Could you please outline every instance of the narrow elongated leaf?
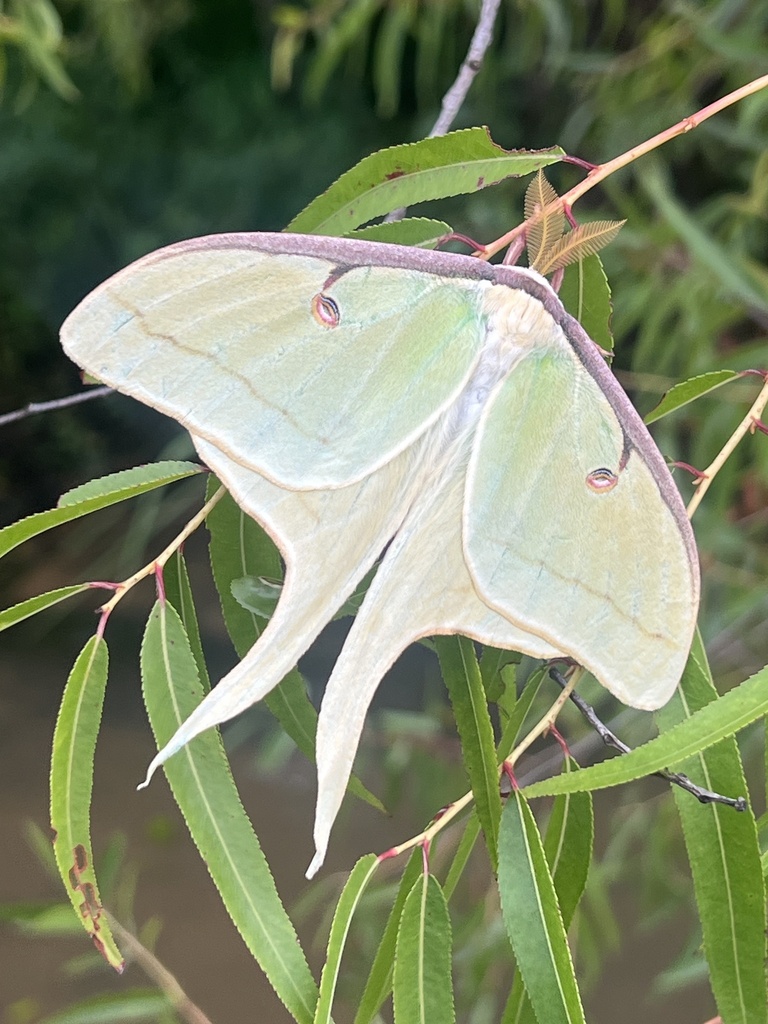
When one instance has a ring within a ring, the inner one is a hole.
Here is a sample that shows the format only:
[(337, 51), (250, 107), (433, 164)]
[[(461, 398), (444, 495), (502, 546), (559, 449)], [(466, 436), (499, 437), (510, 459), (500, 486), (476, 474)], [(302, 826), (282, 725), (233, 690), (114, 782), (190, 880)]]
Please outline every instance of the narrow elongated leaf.
[(558, 905), (554, 887), (537, 827), (526, 801), (519, 791), (512, 791), (502, 814), (499, 854), (499, 886), (503, 918), (523, 981), (539, 1022), (550, 1024), (583, 1024), (584, 1017), (563, 922)]
[(166, 598), (176, 609), (189, 642), (193, 654), (204, 693), (210, 691), (210, 680), (203, 650), (195, 605), (185, 559), (181, 551), (177, 550), (166, 565), (163, 577)]
[(727, 370), (720, 370), (702, 374), (675, 385), (665, 393), (656, 407), (643, 418), (646, 423), (652, 423), (718, 388), (741, 375), (735, 371)]
[[(282, 566), (278, 550), (261, 526), (243, 512), (228, 493), (212, 510), (207, 519), (210, 536), (209, 551), (212, 569), (226, 625), (237, 654), (242, 657), (257, 640), (267, 623), (261, 612), (247, 608), (233, 595), (233, 582), (247, 578), (282, 579)], [(302, 676), (295, 668), (263, 700), (289, 736), (308, 759), (314, 762), (317, 712), (311, 702)], [(351, 776), (349, 791), (378, 809), (385, 810), (380, 801), (364, 787), (357, 777)], [(209, 495), (218, 488), (218, 481), (212, 480), (209, 485)]]
[(385, 222), (358, 229), (347, 234), (350, 237), (381, 242), (415, 246), (434, 249), (443, 237), (452, 234), (453, 229), (446, 222), (427, 218), (412, 217), (392, 222)]
[(499, 788), (499, 776), (493, 732), (480, 671), (472, 641), (460, 636), (438, 636), (434, 640), (444, 681), (448, 689), (461, 742), (464, 763), (473, 792), (478, 817), (484, 832), (489, 853), (495, 871), (501, 803)]
[[(237, 793), (217, 729), (208, 731), (187, 745), (164, 766), (166, 776), (195, 843), (235, 925), (276, 992), (299, 1024), (312, 1022), (318, 992), (292, 924), (278, 896), (271, 872)], [(152, 611), (142, 645), (141, 662), (145, 701), (158, 746), (163, 746), (203, 697), (193, 653), (176, 610), (168, 603), (157, 603)]]
[(342, 955), (345, 947), (352, 919), (364, 892), (378, 865), (378, 858), (373, 854), (368, 854), (359, 860), (350, 874), (337, 904), (332, 923), (327, 947), (326, 962), (323, 968), (319, 995), (313, 1024), (330, 1024), (332, 1004), (338, 979)]
[(90, 583), (83, 583), (53, 590), (28, 599), (6, 609), (0, 611), (0, 631), (4, 630), (17, 623), (59, 603), (76, 594), (92, 589)]
[(629, 754), (620, 756), (571, 774), (541, 781), (525, 788), (526, 796), (533, 797), (554, 795), (562, 793), (601, 789), (631, 781), (665, 767), (673, 767), (730, 736), (768, 713), (768, 666), (735, 688), (699, 710), (664, 734), (635, 749)]
[(507, 758), (511, 752), (524, 722), (544, 680), (546, 673), (546, 669), (539, 669), (530, 676), (526, 683), (523, 691), (515, 702), (514, 709), (507, 719), (503, 726), (502, 735), (497, 746), (497, 757), (499, 762)]
[(405, 900), (423, 869), (423, 858), (421, 849), (417, 848), (413, 852), (401, 877), (396, 896), (381, 938), (355, 1017), (354, 1024), (371, 1024), (392, 989), (393, 969), (397, 936)]
[(611, 326), (611, 320), (613, 311), (610, 286), (600, 256), (594, 253), (572, 265), (567, 269), (559, 292), (559, 296), (565, 307), (582, 325), (589, 336), (604, 352), (613, 352), (614, 342)]
[(64, 492), (59, 499), (57, 507), (61, 508), (73, 506), (93, 498), (113, 495), (130, 488), (141, 488), (136, 493), (141, 493), (193, 475), (204, 473), (204, 468), (198, 464), (185, 461), (174, 460), (142, 465), (94, 479)]
[[(765, 1024), (767, 1012), (764, 961), (766, 920), (764, 883), (756, 825), (751, 810), (739, 814), (718, 804), (700, 804), (688, 794), (675, 788), (675, 799), (683, 827), (693, 879), (711, 983), (720, 1015), (726, 1024)], [(717, 699), (701, 638), (697, 631), (683, 678), (671, 701), (656, 714), (661, 729), (668, 729)], [(746, 782), (736, 741), (729, 737), (678, 767), (695, 782), (713, 791), (728, 793), (746, 793)]]
[(288, 227), (289, 231), (327, 235), (346, 234), (363, 224), (396, 208), (448, 196), (472, 193), (513, 176), (525, 175), (562, 159), (563, 151), (558, 147), (537, 151), (507, 151), (494, 144), (485, 128), (472, 128), (453, 132), (438, 138), (431, 138), (382, 150), (368, 156), (344, 174), (294, 218)]
[(447, 905), (439, 884), (433, 875), (421, 875), (406, 898), (398, 934), (394, 972), (394, 1008), (395, 1024), (451, 1024), (455, 1019), (451, 970), (451, 928)]
[(475, 809), (473, 808), (466, 822), (462, 835), (452, 859), (450, 868), (447, 875), (443, 889), (446, 900), (450, 901), (467, 864), (481, 831), (479, 820)]
[(54, 734), (50, 779), (50, 811), (54, 850), (57, 867), (76, 913), (100, 954), (120, 973), (124, 967), (124, 961), (116, 945), (103, 910), (94, 868), (90, 832), (90, 806), (92, 790), (94, 755), (101, 717), (108, 670), (108, 650), (103, 638), (94, 635), (86, 644), (77, 659), (67, 682)]
[[(565, 930), (569, 928), (579, 901), (584, 891), (591, 861), (594, 836), (594, 818), (591, 794), (584, 793), (556, 797), (554, 802), (544, 841), (544, 852), (550, 871)], [(500, 1024), (535, 1024), (536, 1018), (524, 987), (522, 973), (517, 971), (509, 997)], [(568, 760), (565, 770), (579, 770), (573, 761)]]
[(61, 498), (59, 507), (27, 517), (0, 530), (0, 558), (20, 544), (50, 529), (172, 482), (202, 472), (201, 467), (195, 464), (174, 462), (141, 467), (101, 478), (68, 492)]
[[(521, 655), (517, 652), (489, 647), (484, 647), (480, 661), (480, 670), (484, 689), (489, 702), (496, 703), (505, 695), (507, 699), (513, 706), (516, 700), (516, 694), (514, 668), (521, 661)], [(509, 667), (513, 668), (511, 680), (509, 669), (503, 676), (501, 672)]]

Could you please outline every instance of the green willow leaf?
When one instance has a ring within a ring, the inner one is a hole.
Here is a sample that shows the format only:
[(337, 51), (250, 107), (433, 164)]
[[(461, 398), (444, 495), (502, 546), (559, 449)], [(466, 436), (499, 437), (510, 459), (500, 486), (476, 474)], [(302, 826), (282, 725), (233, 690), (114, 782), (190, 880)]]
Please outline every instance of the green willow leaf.
[[(683, 828), (692, 874), (712, 988), (721, 1018), (729, 1024), (765, 1024), (767, 1013), (764, 963), (766, 918), (764, 881), (756, 826), (752, 811), (738, 813), (723, 805), (698, 803), (689, 793), (673, 789)], [(666, 730), (718, 699), (698, 630), (681, 684), (668, 704), (656, 714), (660, 729)], [(737, 743), (731, 736), (677, 767), (694, 781), (707, 789), (723, 793), (745, 793), (746, 783)]]
[[(247, 579), (282, 579), (282, 566), (278, 550), (261, 526), (239, 508), (230, 495), (226, 494), (209, 513), (206, 523), (210, 532), (209, 556), (226, 626), (238, 656), (242, 658), (257, 640), (268, 623), (261, 613), (245, 607), (233, 593), (233, 582)], [(303, 678), (297, 669), (293, 669), (263, 700), (288, 735), (307, 758), (314, 762), (317, 712), (309, 698)], [(358, 778), (354, 776), (350, 780), (349, 791), (378, 809), (384, 811), (382, 803), (364, 787)], [(218, 481), (210, 480), (208, 491), (209, 498), (218, 487)]]
[(352, 919), (359, 906), (361, 898), (379, 863), (375, 854), (368, 854), (360, 859), (352, 870), (336, 906), (329, 937), (325, 964), (323, 968), (318, 999), (313, 1024), (330, 1024), (332, 1005), (338, 979), (342, 955), (345, 947)]
[(290, 222), (287, 231), (327, 235), (347, 234), (362, 225), (397, 208), (431, 200), (475, 192), (511, 177), (525, 175), (562, 159), (563, 151), (558, 147), (537, 151), (507, 151), (496, 145), (485, 128), (472, 128), (451, 132), (444, 136), (383, 149), (366, 157), (339, 178), (320, 196), (314, 200)]
[(567, 268), (559, 293), (560, 298), (567, 311), (578, 320), (595, 343), (606, 352), (614, 352), (614, 342), (611, 326), (613, 309), (611, 299), (611, 289), (600, 256), (594, 253)]
[[(317, 989), (292, 924), (280, 901), (270, 869), (244, 810), (231, 775), (218, 730), (210, 730), (188, 744), (164, 766), (165, 774), (191, 835), (233, 921), (246, 944), (287, 1009), (300, 1024), (311, 1024), (317, 999)], [(204, 697), (194, 657), (177, 611), (168, 603), (157, 603), (151, 612), (140, 653), (145, 702), (158, 746), (162, 746)]]
[(106, 644), (100, 636), (94, 636), (88, 640), (74, 665), (65, 689), (54, 734), (50, 779), (50, 813), (56, 864), (77, 916), (104, 959), (121, 974), (125, 962), (116, 945), (103, 910), (94, 868), (90, 832), (90, 814), (95, 746), (98, 735), (108, 671), (108, 653)]
[(648, 424), (654, 422), (688, 404), (700, 397), (713, 391), (730, 381), (741, 376), (738, 372), (730, 370), (719, 370), (702, 374), (675, 385), (666, 392), (656, 407), (644, 417), (644, 422)]
[(476, 810), (482, 827), (494, 871), (496, 870), (496, 855), (501, 807), (498, 769), (492, 724), (473, 642), (461, 636), (437, 636), (434, 640), (442, 674), (448, 690), (461, 742), (463, 759), (473, 792)]
[(512, 751), (520, 731), (543, 682), (546, 677), (547, 669), (541, 668), (532, 673), (526, 683), (523, 691), (515, 701), (513, 711), (507, 718), (503, 725), (502, 735), (497, 746), (497, 758), (499, 762), (507, 758)]
[(397, 939), (393, 987), (395, 1024), (452, 1024), (455, 1018), (451, 969), (451, 928), (447, 905), (442, 890), (434, 876), (422, 874), (406, 898)]
[(452, 858), (451, 865), (447, 875), (443, 889), (446, 900), (450, 901), (467, 864), (481, 831), (480, 823), (476, 812), (473, 807), (465, 824), (463, 832)]
[(59, 603), (74, 595), (93, 589), (90, 583), (83, 583), (53, 590), (28, 599), (6, 609), (0, 611), (0, 631), (4, 630), (17, 623)]
[(425, 248), (435, 248), (444, 237), (452, 234), (453, 230), (446, 222), (427, 218), (411, 217), (399, 221), (385, 222), (358, 229), (348, 233), (347, 237), (357, 238), (365, 240), (414, 246)]
[[(544, 852), (551, 874), (564, 928), (567, 932), (585, 888), (592, 856), (594, 836), (594, 818), (591, 794), (584, 793), (560, 796), (555, 799), (544, 839)], [(509, 998), (501, 1019), (501, 1024), (535, 1024), (536, 1018), (524, 986), (521, 972), (516, 972)], [(566, 765), (566, 771), (580, 770), (570, 758)]]
[(197, 464), (182, 462), (170, 462), (144, 466), (100, 478), (72, 490), (63, 495), (57, 508), (34, 514), (0, 530), (0, 558), (20, 544), (46, 531), (91, 513), (145, 493), (161, 486), (202, 472), (202, 468)]
[(514, 790), (508, 798), (502, 816), (499, 852), (499, 886), (503, 918), (526, 991), (539, 1021), (548, 1024), (584, 1024), (584, 1017), (563, 922), (558, 905), (554, 887), (537, 827), (526, 801), (520, 792)]
[(421, 848), (415, 848), (401, 877), (396, 896), (381, 938), (354, 1020), (354, 1024), (372, 1024), (379, 1010), (392, 989), (394, 961), (397, 937), (402, 913), (406, 898), (423, 870), (423, 856)]
[(768, 713), (768, 667), (765, 667), (740, 685), (699, 710), (664, 734), (633, 750), (630, 754), (619, 756), (567, 776), (560, 776), (535, 783), (525, 788), (526, 797), (550, 796), (562, 793), (601, 789), (628, 782), (666, 767), (674, 767), (725, 738), (730, 736)]
[(195, 605), (185, 559), (181, 551), (177, 550), (167, 564), (163, 574), (163, 580), (166, 598), (176, 609), (189, 642), (195, 661), (204, 693), (210, 691), (210, 679), (203, 650)]

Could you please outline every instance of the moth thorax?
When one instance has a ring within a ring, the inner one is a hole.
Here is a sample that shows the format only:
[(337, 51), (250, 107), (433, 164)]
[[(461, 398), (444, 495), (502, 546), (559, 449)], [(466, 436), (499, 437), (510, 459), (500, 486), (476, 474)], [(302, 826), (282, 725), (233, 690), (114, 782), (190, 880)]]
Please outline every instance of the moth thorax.
[(561, 334), (551, 315), (539, 300), (521, 289), (502, 285), (490, 285), (483, 297), (483, 311), (487, 319), (488, 329), (486, 347), (498, 347), (500, 361), (508, 371), (521, 355), (527, 354), (531, 349), (557, 345)]

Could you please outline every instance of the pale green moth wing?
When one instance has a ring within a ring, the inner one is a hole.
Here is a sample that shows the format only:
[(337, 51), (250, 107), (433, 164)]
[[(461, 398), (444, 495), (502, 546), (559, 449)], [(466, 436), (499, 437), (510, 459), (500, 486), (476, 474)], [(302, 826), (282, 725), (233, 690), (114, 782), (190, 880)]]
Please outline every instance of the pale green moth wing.
[[(479, 321), (480, 291), (472, 279), (459, 288), (451, 278), (400, 267), (395, 258), (407, 248), (302, 236), (245, 234), (216, 236), (176, 244), (145, 257), (103, 283), (80, 304), (62, 326), (62, 344), (70, 357), (99, 379), (168, 414), (242, 464), (289, 488), (305, 490), (341, 486), (358, 481), (407, 448), (461, 392), (481, 350), (483, 336)], [(375, 265), (362, 257), (380, 248), (393, 250), (394, 265)], [(348, 265), (350, 251), (358, 258)]]
[(465, 486), (468, 446), (459, 444), (440, 457), (436, 450), (442, 423), (423, 439), (421, 455), (439, 472), (433, 486), (422, 489), (382, 559), (327, 684), (318, 722), (317, 742), (318, 796), (314, 835), (316, 854), (307, 873), (310, 878), (323, 862), (330, 832), (346, 789), (367, 711), (381, 678), (408, 645), (422, 637), (438, 634), (461, 633), (482, 643), (523, 652), (537, 658), (556, 658), (563, 653), (543, 638), (518, 628), (483, 602), (474, 587), (463, 555), (461, 509)]
[(528, 312), (522, 311), (522, 293), (499, 287), (488, 292), (489, 333), (514, 331), (521, 358), (495, 389), (482, 413), (469, 467), (463, 517), (466, 560), (477, 590), (489, 605), (525, 630), (537, 633), (585, 666), (624, 703), (655, 710), (669, 699), (681, 676), (693, 636), (699, 599), (699, 572), (693, 536), (678, 493), (649, 434), (588, 337), (549, 295), (542, 303), (527, 298)]
[(258, 520), (278, 546), (287, 568), (279, 602), (264, 632), (243, 659), (217, 684), (150, 763), (146, 781), (160, 764), (200, 733), (239, 714), (272, 690), (289, 672), (356, 587), (401, 524), (414, 490), (407, 478), (408, 453), (403, 454), (355, 485), (322, 491), (302, 492), (283, 489), (238, 463), (205, 440), (192, 436), (201, 458), (210, 467), (247, 514)]
[(64, 323), (64, 348), (91, 373), (187, 424), (201, 455), (245, 509), (271, 533), (286, 561), (286, 581), (272, 622), (240, 664), (221, 681), (153, 761), (149, 773), (202, 730), (232, 717), (270, 691), (290, 669), (383, 551), (383, 557), (328, 684), (318, 723), (318, 804), (312, 872), (320, 865), (350, 772), (368, 706), (381, 677), (409, 643), (427, 634), (456, 632), (543, 658), (567, 655), (583, 663), (614, 693), (637, 707), (657, 707), (670, 695), (683, 669), (698, 604), (699, 579), (693, 538), (674, 484), (648, 433), (586, 335), (565, 312), (548, 284), (535, 273), (458, 256), (357, 240), (257, 234), (195, 239), (148, 256), (100, 286)]

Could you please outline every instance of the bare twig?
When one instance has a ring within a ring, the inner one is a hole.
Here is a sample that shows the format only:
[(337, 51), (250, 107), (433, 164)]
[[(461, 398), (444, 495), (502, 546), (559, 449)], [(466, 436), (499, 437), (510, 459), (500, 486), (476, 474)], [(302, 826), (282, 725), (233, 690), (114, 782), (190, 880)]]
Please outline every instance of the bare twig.
[(160, 988), (179, 1017), (190, 1024), (211, 1024), (210, 1020), (197, 1005), (190, 1000), (176, 979), (148, 948), (142, 944), (138, 938), (120, 924), (112, 914), (107, 913), (109, 923), (124, 950), (144, 971), (151, 981)]
[(690, 519), (701, 502), (706, 492), (717, 474), (743, 437), (749, 432), (754, 432), (760, 423), (760, 419), (768, 401), (768, 373), (766, 373), (764, 385), (755, 401), (746, 415), (711, 464), (702, 472), (695, 482), (697, 489), (687, 507), (688, 516)]
[(146, 577), (156, 573), (160, 582), (162, 569), (175, 552), (182, 546), (185, 541), (204, 521), (211, 510), (226, 493), (226, 489), (222, 485), (158, 556), (127, 579), (114, 586), (114, 596), (100, 608), (101, 616), (97, 632), (99, 636), (103, 635), (109, 616), (114, 608), (130, 589)]
[[(739, 811), (745, 811), (747, 804), (744, 797), (732, 798), (703, 788), (695, 784), (685, 775), (663, 769), (653, 774), (691, 793), (702, 803), (717, 803), (729, 806)], [(570, 693), (570, 698), (604, 743), (624, 754), (631, 752), (631, 748), (618, 738), (599, 718), (593, 708), (573, 690)], [(570, 684), (557, 669), (552, 668), (549, 673), (550, 677), (564, 689)]]
[(437, 137), (446, 134), (457, 115), (480, 68), (493, 36), (493, 30), (501, 0), (483, 0), (479, 17), (466, 57), (454, 82), (443, 97), (440, 113), (428, 137)]
[(107, 386), (100, 386), (84, 392), (80, 392), (63, 398), (37, 403), (30, 403), (22, 408), (12, 412), (0, 415), (0, 427), (40, 413), (48, 412), (80, 403), (112, 393), (113, 389)]
[[(456, 117), (481, 66), (493, 36), (493, 29), (501, 0), (482, 0), (481, 9), (468, 51), (456, 78), (442, 99), (440, 113), (427, 137), (432, 138), (445, 135)], [(384, 219), (388, 223), (402, 220), (406, 213), (408, 207), (402, 207), (390, 212)]]
[(486, 246), (482, 252), (477, 255), (484, 259), (488, 259), (512, 242), (529, 228), (531, 223), (543, 217), (546, 211), (551, 211), (560, 206), (567, 211), (582, 196), (616, 171), (675, 138), (690, 131), (712, 116), (768, 86), (768, 75), (764, 75), (730, 93), (692, 115), (605, 163), (594, 167), (583, 180), (562, 196), (529, 219)]

